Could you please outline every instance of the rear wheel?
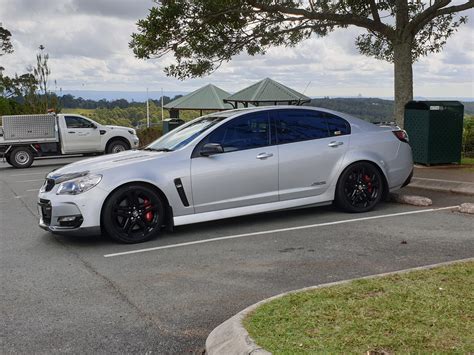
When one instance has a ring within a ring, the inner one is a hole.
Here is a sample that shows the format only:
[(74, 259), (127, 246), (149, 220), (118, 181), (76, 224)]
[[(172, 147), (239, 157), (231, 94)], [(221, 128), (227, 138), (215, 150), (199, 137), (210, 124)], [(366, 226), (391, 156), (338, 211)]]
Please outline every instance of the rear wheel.
[(5, 158), (6, 162), (10, 165), (12, 165), (10, 155), (6, 155)]
[(27, 168), (31, 166), (33, 162), (34, 158), (34, 156), (30, 148), (26, 147), (17, 147), (12, 150), (10, 154), (7, 158), (7, 162), (16, 168)]
[(366, 162), (359, 162), (351, 165), (344, 170), (339, 179), (336, 190), (336, 204), (343, 209), (347, 211), (357, 213), (369, 211), (374, 208), (381, 199), (383, 194), (383, 182), (381, 174), (375, 166)]
[(140, 243), (151, 239), (157, 235), (160, 229), (164, 219), (164, 206), (159, 195), (152, 189), (146, 186), (137, 184), (125, 186), (116, 190), (106, 202), (104, 206), (102, 219), (104, 229), (111, 238), (122, 243)]

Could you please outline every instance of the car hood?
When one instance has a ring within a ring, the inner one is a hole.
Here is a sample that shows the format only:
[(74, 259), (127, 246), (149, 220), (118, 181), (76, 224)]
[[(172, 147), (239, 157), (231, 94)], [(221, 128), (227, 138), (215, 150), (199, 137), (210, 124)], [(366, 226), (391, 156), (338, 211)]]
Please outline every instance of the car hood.
[(96, 173), (100, 174), (114, 168), (123, 167), (134, 164), (153, 159), (159, 159), (170, 153), (164, 152), (158, 152), (139, 150), (132, 150), (119, 153), (106, 155), (87, 159), (72, 163), (53, 171), (48, 174), (47, 178), (56, 178), (64, 174), (77, 173), (87, 171), (91, 173)]
[(133, 131), (136, 135), (136, 130), (132, 128), (123, 126), (109, 125), (104, 126), (108, 128), (108, 129), (115, 130), (116, 130)]

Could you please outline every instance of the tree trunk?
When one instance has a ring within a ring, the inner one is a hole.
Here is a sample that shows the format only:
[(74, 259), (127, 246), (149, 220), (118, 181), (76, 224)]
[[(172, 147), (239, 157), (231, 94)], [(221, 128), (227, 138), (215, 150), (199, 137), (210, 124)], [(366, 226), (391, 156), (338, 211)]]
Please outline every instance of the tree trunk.
[(404, 121), (404, 107), (407, 102), (413, 100), (413, 76), (412, 67), (411, 46), (412, 46), (411, 42), (407, 42), (394, 44), (394, 93), (395, 101), (394, 114), (395, 122), (401, 127), (403, 127)]

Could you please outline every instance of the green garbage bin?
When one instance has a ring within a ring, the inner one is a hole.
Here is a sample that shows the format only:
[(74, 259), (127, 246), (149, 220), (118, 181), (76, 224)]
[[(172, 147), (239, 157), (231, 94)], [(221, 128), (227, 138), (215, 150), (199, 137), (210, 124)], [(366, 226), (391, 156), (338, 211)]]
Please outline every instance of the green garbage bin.
[(175, 118), (170, 118), (172, 119), (167, 119), (163, 120), (163, 134), (165, 134), (183, 124), (185, 121), (181, 119)]
[(413, 153), (413, 158), (414, 162), (426, 165), (437, 164), (456, 163), (460, 163), (461, 159), (463, 124), (464, 107), (459, 101), (411, 101), (405, 105), (404, 124), (404, 128), (408, 134)]

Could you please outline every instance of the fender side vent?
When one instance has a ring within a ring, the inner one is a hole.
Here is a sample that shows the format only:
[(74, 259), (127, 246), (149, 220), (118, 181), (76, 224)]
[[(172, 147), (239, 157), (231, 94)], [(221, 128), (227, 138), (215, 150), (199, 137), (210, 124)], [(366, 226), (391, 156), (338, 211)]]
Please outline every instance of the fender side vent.
[(174, 183), (180, 198), (184, 206), (187, 207), (189, 206), (189, 203), (185, 193), (183, 185), (181, 179), (178, 178), (174, 180)]

